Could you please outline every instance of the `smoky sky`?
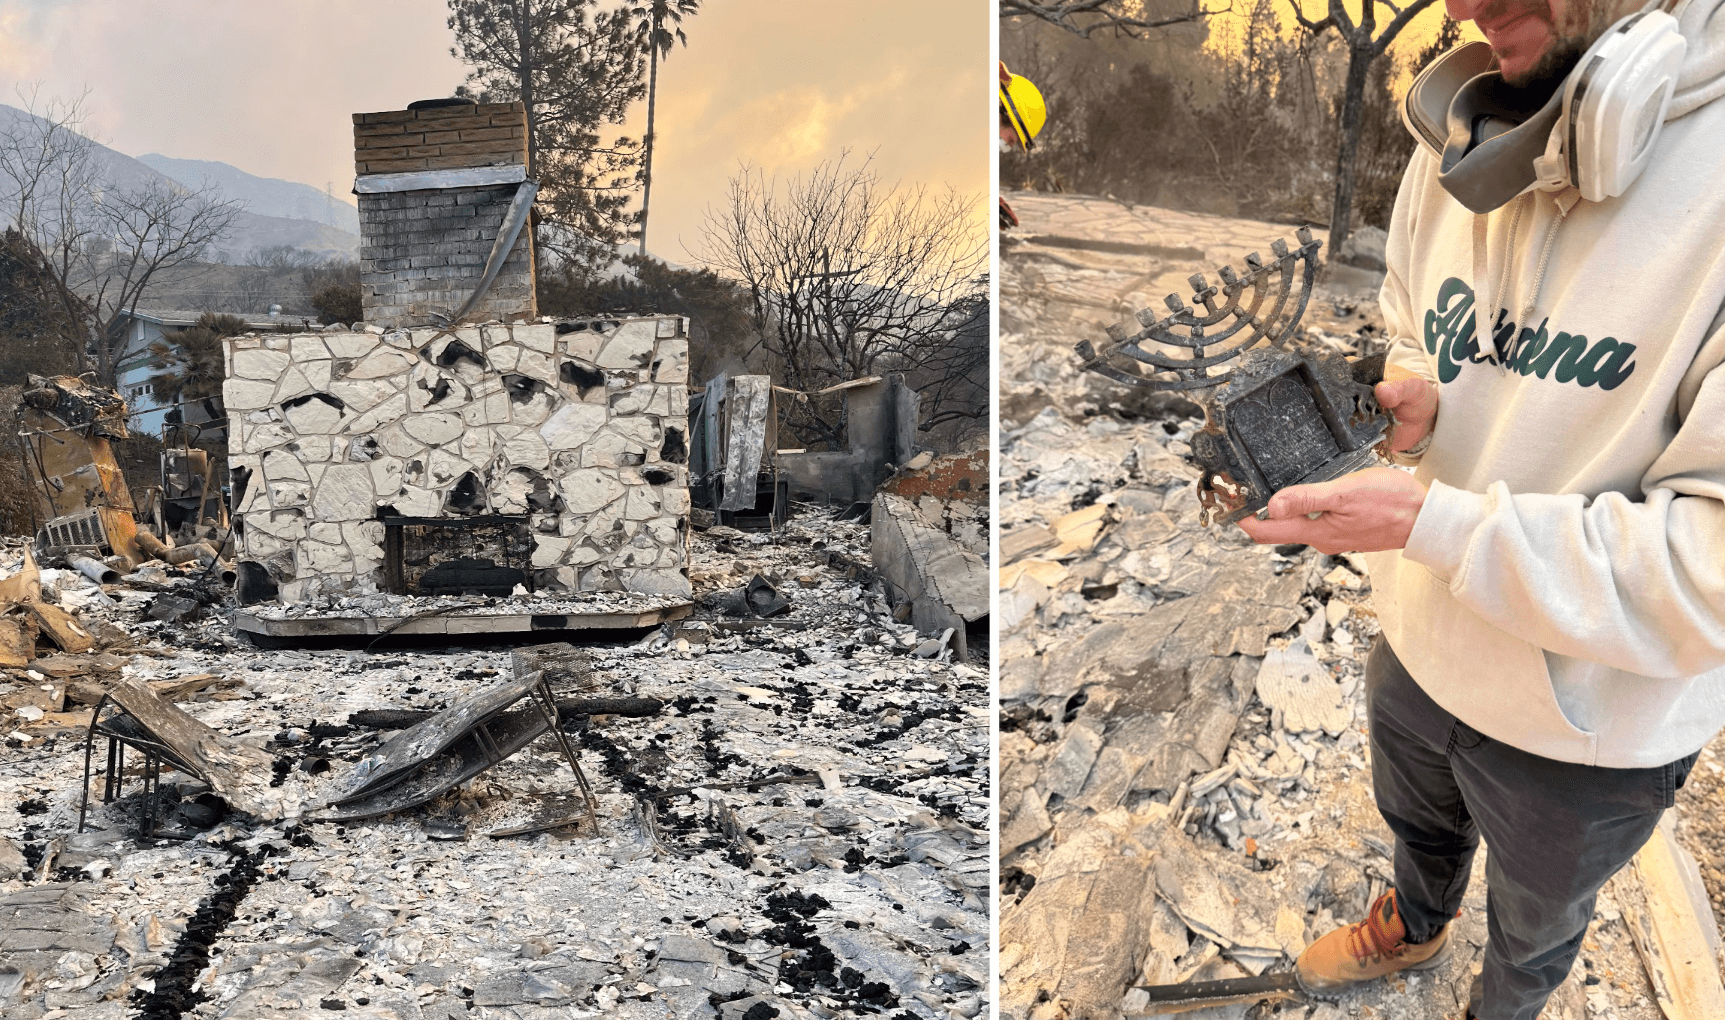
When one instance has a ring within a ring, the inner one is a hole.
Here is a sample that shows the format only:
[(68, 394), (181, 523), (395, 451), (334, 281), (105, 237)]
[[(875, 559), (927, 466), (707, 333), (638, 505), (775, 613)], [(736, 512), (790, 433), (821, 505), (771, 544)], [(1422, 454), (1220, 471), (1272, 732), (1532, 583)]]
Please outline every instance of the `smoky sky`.
[[(401, 108), (416, 99), (448, 95), (465, 77), (440, 0), (0, 0), (0, 101), (19, 107), (18, 86), (64, 98), (86, 91), (94, 137), (125, 154), (220, 160), (253, 174), (302, 182), (352, 201), (351, 113)], [(985, 0), (875, 0), (842, 3), (805, 0), (710, 0), (685, 25), (688, 41), (660, 63), (650, 249), (673, 262), (693, 262), (704, 209), (723, 203), (727, 181), (744, 161), (781, 177), (802, 173), (849, 148), (853, 162), (870, 153), (885, 180), (958, 189), (978, 197), (977, 222), (986, 223), (985, 195), (992, 152), (992, 70), (988, 62), (991, 5)], [(645, 124), (644, 102), (625, 125), (606, 133), (640, 135)]]

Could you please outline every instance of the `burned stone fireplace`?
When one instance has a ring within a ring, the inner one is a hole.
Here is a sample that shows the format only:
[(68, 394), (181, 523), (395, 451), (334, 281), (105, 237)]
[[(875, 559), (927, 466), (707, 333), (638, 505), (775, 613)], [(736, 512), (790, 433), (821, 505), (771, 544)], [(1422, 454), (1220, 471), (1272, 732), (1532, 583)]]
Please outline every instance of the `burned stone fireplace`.
[(241, 557), (261, 564), (290, 603), (339, 593), (427, 595), (613, 591), (687, 597), (687, 329), (679, 316), (569, 323), (493, 324), (447, 329), (332, 331), (294, 335), (250, 335), (230, 339), (224, 395), (233, 425), (230, 464), (244, 483), (236, 506)]

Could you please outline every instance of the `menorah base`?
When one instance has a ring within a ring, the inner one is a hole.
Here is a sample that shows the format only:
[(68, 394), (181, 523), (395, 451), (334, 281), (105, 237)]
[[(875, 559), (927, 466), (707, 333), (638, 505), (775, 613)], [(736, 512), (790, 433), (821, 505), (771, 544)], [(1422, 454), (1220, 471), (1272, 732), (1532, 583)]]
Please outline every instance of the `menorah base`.
[[(1267, 510), (1270, 496), (1275, 492), (1253, 494), (1244, 486), (1225, 476), (1206, 473), (1198, 482), (1198, 494), (1201, 506), (1200, 521), (1203, 525), (1230, 524), (1251, 516), (1261, 516)], [(1375, 446), (1348, 452), (1331, 459), (1289, 485), (1315, 484), (1332, 480), (1383, 462), (1380, 458), (1382, 443)], [(1209, 484), (1214, 478), (1218, 484)]]

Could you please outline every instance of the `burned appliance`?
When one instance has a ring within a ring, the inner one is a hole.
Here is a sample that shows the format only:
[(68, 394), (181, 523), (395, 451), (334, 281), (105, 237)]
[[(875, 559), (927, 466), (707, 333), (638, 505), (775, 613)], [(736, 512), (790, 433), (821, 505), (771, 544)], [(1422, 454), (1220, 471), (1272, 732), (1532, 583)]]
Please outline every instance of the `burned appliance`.
[(1353, 363), (1296, 339), (1315, 276), (1320, 243), (1302, 226), (1296, 234), (1301, 246), (1292, 250), (1279, 238), (1271, 246), (1274, 258), (1266, 263), (1256, 252), (1246, 256), (1243, 275), (1227, 265), (1219, 269), (1220, 287), (1210, 285), (1202, 273), (1191, 276), (1193, 308), (1175, 294), (1165, 299), (1169, 314), (1159, 318), (1151, 308), (1138, 312), (1135, 322), (1108, 326), (1109, 341), (1099, 348), (1086, 341), (1075, 346), (1086, 368), (1126, 384), (1160, 390), (1189, 391), (1206, 413), (1205, 427), (1192, 437), (1190, 460), (1203, 471), (1197, 485), (1203, 524), (1230, 523), (1265, 510), (1272, 494), (1288, 486), (1330, 480), (1372, 464), (1382, 448), (1391, 419), (1378, 405), (1372, 388), (1382, 375), (1382, 357)]
[(689, 459), (691, 505), (714, 514), (713, 523), (756, 532), (784, 525), (789, 509), (788, 479), (781, 476), (774, 461), (778, 440), (776, 400), (770, 377), (762, 375), (719, 375), (690, 397), (689, 420), (691, 429)]

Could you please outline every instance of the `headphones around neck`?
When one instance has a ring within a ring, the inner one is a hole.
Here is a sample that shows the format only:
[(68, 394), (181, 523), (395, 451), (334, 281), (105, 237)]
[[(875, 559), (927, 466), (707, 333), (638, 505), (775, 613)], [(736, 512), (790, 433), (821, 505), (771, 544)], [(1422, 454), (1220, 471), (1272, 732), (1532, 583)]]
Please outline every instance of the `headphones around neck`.
[[(1548, 138), (1529, 138), (1515, 146), (1523, 154), (1530, 147), (1556, 156), (1552, 148), (1561, 147), (1561, 175), (1593, 203), (1622, 195), (1647, 165), (1670, 103), (1687, 46), (1676, 18), (1662, 9), (1634, 13), (1613, 25), (1587, 50), (1565, 80), (1556, 124)], [(1462, 87), (1482, 75), (1498, 73), (1488, 43), (1473, 42), (1449, 51), (1422, 71), (1407, 94), (1402, 110), (1404, 122), (1416, 138), (1441, 157), (1452, 132), (1452, 117), (1472, 118), (1478, 111), (1450, 109), (1460, 93), (1465, 102), (1474, 91)], [(1536, 182), (1532, 161), (1517, 157), (1514, 165), (1491, 171), (1514, 177), (1505, 199)], [(1541, 130), (1533, 118), (1528, 130)]]

